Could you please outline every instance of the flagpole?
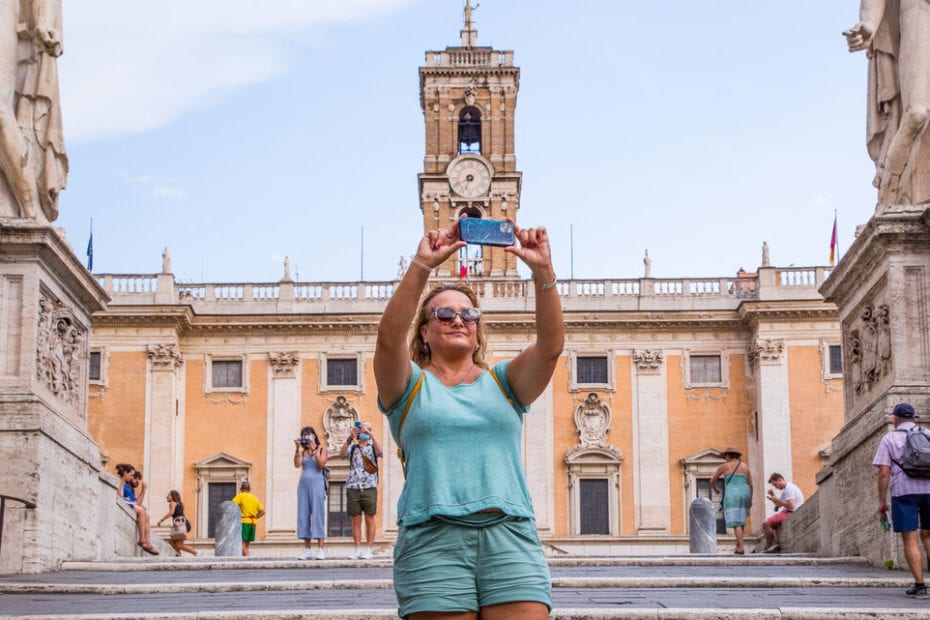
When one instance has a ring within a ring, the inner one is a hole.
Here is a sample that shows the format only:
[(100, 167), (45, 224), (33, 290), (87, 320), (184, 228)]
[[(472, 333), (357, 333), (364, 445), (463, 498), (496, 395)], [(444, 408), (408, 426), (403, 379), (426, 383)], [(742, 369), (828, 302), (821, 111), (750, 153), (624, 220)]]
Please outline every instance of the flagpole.
[(574, 270), (573, 249), (573, 226), (574, 225), (570, 224), (570, 280), (574, 280)]
[(360, 246), (360, 281), (364, 283), (364, 228), (362, 225), (361, 229)]
[(88, 245), (86, 250), (87, 262), (87, 267), (88, 271), (93, 271), (93, 218), (90, 218), (90, 228)]
[(840, 260), (840, 251), (838, 234), (837, 217), (837, 209), (834, 209), (835, 223), (835, 229), (837, 230), (836, 245), (837, 262), (841, 261)]

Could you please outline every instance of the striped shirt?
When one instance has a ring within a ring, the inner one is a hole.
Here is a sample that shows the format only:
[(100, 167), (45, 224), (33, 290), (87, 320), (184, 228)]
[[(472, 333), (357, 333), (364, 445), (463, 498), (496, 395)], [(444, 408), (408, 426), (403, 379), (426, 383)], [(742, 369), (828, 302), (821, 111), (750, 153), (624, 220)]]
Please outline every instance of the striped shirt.
[(873, 465), (891, 467), (891, 497), (916, 494), (930, 494), (930, 479), (920, 479), (908, 477), (894, 461), (901, 461), (904, 454), (907, 436), (905, 431), (915, 427), (915, 422), (903, 422), (898, 425), (895, 430), (888, 433), (882, 438), (873, 461)]

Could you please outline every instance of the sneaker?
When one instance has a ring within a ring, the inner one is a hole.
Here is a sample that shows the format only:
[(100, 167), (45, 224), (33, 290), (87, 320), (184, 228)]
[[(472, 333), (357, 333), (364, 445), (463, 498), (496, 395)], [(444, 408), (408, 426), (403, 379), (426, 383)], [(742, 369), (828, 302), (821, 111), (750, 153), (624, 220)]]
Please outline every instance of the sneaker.
[(298, 558), (301, 560), (306, 560), (313, 559), (313, 554), (312, 550), (309, 549), (305, 549), (304, 553)]
[(203, 552), (199, 550), (197, 550), (195, 554), (195, 557), (199, 557), (198, 558), (203, 556)]
[(916, 584), (912, 587), (905, 591), (908, 597), (919, 599), (928, 599), (928, 589), (925, 584), (921, 583), (922, 584)]
[(360, 553), (360, 559), (372, 559), (373, 555), (372, 549), (369, 547)]
[(322, 548), (317, 551), (316, 558), (318, 560), (325, 560), (326, 558), (325, 554)]
[(765, 553), (776, 553), (780, 551), (780, 546), (778, 543), (767, 548), (762, 552)]
[(354, 553), (347, 558), (350, 559), (354, 560), (363, 558), (363, 551), (359, 548), (357, 548)]

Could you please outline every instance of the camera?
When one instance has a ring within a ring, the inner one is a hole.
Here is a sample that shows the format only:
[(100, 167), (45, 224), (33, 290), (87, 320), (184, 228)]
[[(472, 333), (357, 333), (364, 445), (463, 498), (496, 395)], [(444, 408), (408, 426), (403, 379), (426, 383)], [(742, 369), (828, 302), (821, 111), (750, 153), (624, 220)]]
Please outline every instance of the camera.
[(460, 238), (470, 244), (501, 246), (514, 246), (514, 224), (509, 221), (466, 217), (459, 220), (459, 232)]
[(299, 442), (301, 447), (305, 448), (310, 447), (311, 443), (315, 443), (314, 438), (309, 435), (305, 435), (300, 437)]

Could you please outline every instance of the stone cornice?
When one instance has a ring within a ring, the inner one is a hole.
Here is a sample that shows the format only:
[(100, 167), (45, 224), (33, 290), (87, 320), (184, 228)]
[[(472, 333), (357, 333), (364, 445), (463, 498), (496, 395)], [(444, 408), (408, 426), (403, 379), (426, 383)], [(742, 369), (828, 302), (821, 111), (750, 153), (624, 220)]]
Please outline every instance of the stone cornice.
[(801, 301), (789, 302), (744, 302), (739, 309), (739, 315), (746, 324), (754, 327), (761, 323), (784, 323), (818, 321), (838, 321), (838, 313), (835, 304), (818, 301)]
[(909, 247), (923, 252), (930, 242), (930, 208), (926, 205), (896, 205), (882, 207), (880, 212), (873, 216), (862, 229), (845, 255), (820, 289), (821, 294), (829, 301), (842, 305), (843, 301), (857, 287), (850, 283), (860, 278), (862, 274), (873, 272), (893, 247), (899, 252), (907, 252)]

